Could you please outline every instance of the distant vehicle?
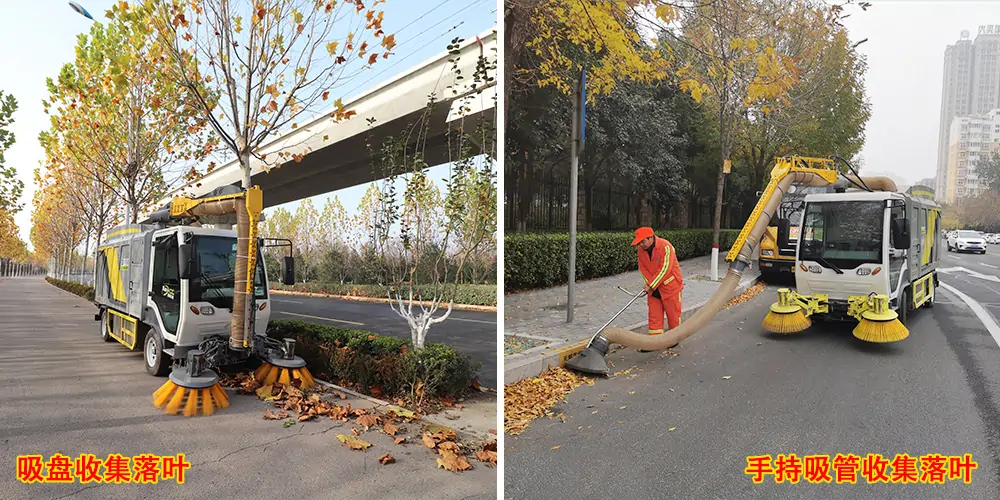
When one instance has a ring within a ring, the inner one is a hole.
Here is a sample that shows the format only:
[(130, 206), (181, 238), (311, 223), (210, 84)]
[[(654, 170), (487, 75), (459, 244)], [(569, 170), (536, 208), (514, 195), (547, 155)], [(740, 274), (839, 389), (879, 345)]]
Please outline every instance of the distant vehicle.
[(948, 239), (947, 246), (949, 251), (966, 252), (974, 252), (982, 254), (986, 254), (986, 243), (981, 233), (977, 231), (965, 230), (959, 230), (950, 235)]

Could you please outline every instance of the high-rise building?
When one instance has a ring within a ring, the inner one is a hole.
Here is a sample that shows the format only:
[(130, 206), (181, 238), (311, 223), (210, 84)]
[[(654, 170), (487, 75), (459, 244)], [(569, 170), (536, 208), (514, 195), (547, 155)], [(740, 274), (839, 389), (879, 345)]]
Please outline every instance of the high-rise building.
[(959, 41), (952, 45), (947, 46), (945, 50), (941, 107), (939, 127), (939, 145), (935, 191), (940, 200), (947, 188), (944, 182), (948, 175), (947, 170), (947, 164), (949, 133), (953, 119), (957, 116), (968, 115), (972, 108), (972, 91), (973, 45), (969, 37), (969, 31), (963, 30)]
[(938, 200), (953, 204), (963, 198), (977, 195), (988, 186), (980, 184), (976, 170), (979, 163), (988, 160), (992, 153), (1000, 151), (1000, 109), (995, 109), (983, 115), (959, 117), (954, 118), (950, 127), (947, 152), (947, 178), (938, 180), (938, 185), (943, 184), (945, 188), (943, 195), (937, 195)]

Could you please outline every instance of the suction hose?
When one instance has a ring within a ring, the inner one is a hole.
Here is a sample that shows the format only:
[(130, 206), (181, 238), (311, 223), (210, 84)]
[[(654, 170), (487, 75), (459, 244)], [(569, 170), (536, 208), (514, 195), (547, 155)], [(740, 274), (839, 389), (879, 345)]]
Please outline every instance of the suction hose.
[[(812, 172), (792, 172), (779, 180), (772, 195), (766, 202), (761, 213), (740, 250), (737, 258), (730, 265), (726, 275), (715, 294), (689, 319), (674, 329), (660, 335), (645, 335), (616, 327), (610, 327), (595, 335), (589, 346), (576, 357), (567, 361), (566, 366), (580, 371), (605, 375), (610, 371), (604, 358), (613, 343), (645, 350), (661, 350), (685, 340), (712, 320), (717, 313), (732, 297), (752, 259), (752, 252), (765, 232), (784, 194), (793, 183), (819, 187), (831, 185), (829, 181)], [(885, 177), (868, 177), (842, 176), (833, 186), (838, 187), (851, 187), (850, 181), (881, 191), (896, 191), (895, 182)]]

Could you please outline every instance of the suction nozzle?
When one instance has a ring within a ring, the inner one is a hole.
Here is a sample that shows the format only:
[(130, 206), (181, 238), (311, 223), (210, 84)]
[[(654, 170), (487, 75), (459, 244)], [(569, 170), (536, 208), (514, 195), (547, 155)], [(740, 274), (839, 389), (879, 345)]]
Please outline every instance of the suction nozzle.
[(610, 368), (605, 358), (609, 350), (609, 341), (601, 334), (597, 334), (587, 347), (576, 356), (566, 361), (565, 366), (570, 369), (580, 372), (604, 376), (610, 375)]

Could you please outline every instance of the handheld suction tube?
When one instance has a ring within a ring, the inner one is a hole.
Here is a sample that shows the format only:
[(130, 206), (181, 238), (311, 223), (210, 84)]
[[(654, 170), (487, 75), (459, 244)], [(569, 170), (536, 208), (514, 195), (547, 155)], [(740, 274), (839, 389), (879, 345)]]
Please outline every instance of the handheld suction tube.
[[(762, 216), (758, 218), (739, 252), (738, 256), (730, 265), (727, 273), (715, 294), (689, 319), (674, 329), (660, 335), (645, 335), (616, 327), (606, 328), (594, 337), (587, 348), (576, 357), (567, 361), (565, 366), (579, 371), (605, 375), (610, 371), (604, 357), (609, 351), (612, 343), (644, 350), (661, 350), (685, 340), (712, 320), (725, 303), (731, 299), (752, 259), (753, 251), (769, 224), (771, 218), (781, 201), (783, 195), (793, 183), (811, 186), (827, 186), (832, 184), (818, 174), (810, 172), (793, 171), (778, 180), (776, 188), (765, 204)], [(866, 177), (861, 179), (873, 190), (896, 192), (895, 182), (885, 177)], [(842, 176), (833, 185), (837, 187), (849, 187), (847, 177), (856, 182), (860, 179), (853, 176)]]

